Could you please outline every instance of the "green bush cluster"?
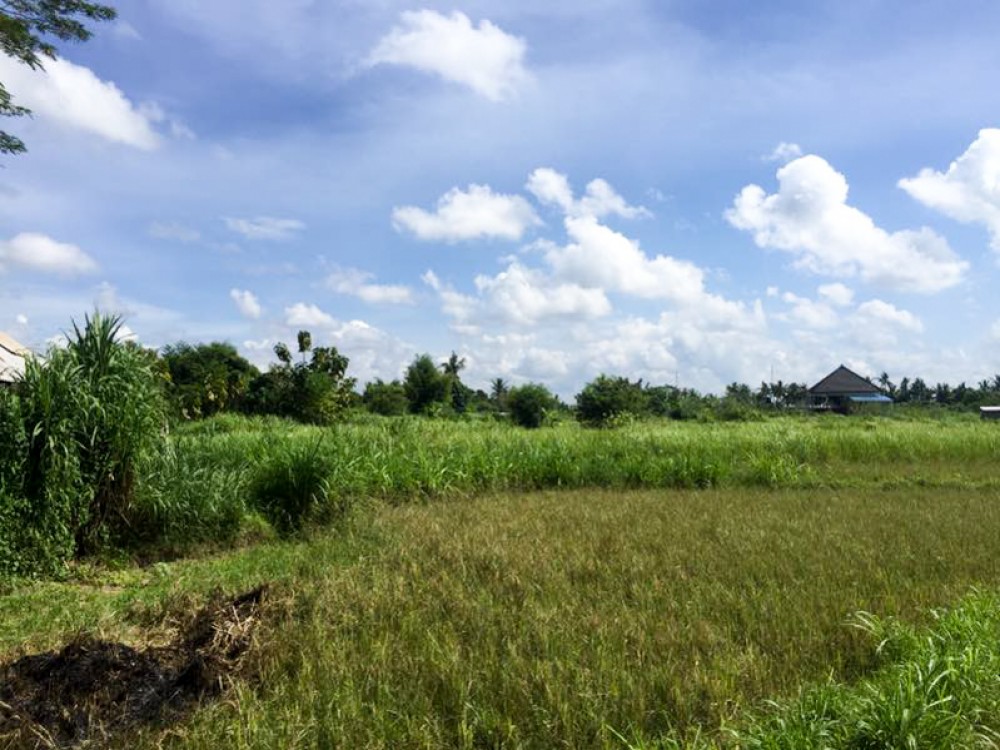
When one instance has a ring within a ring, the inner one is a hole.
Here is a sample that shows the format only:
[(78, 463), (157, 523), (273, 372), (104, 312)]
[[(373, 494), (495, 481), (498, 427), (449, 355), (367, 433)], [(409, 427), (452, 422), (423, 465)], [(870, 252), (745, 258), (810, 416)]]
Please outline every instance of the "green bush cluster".
[(44, 362), (29, 357), (22, 381), (0, 399), (0, 415), (4, 435), (0, 448), (0, 572), (20, 574), (54, 570), (71, 557), (98, 551), (117, 530), (122, 529), (133, 503), (143, 463), (155, 448), (163, 445), (163, 403), (149, 354), (136, 346), (118, 341), (122, 323), (119, 318), (95, 314), (81, 329), (75, 325), (65, 348), (51, 348)]

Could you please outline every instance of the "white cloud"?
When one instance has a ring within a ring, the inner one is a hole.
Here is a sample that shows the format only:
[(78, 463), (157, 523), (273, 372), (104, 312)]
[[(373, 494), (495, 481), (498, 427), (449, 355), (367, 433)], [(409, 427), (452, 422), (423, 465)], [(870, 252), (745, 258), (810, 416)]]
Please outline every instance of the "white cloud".
[(770, 196), (758, 185), (745, 186), (725, 216), (734, 227), (751, 232), (758, 247), (783, 250), (796, 256), (795, 267), (819, 274), (848, 277), (859, 276), (865, 281), (900, 290), (928, 293), (940, 291), (960, 283), (968, 267), (951, 249), (945, 239), (927, 228), (889, 233), (875, 225), (869, 216), (847, 204), (848, 186), (845, 178), (820, 157), (808, 154), (778, 169), (779, 191)]
[(791, 306), (787, 317), (792, 322), (806, 326), (807, 328), (820, 330), (833, 328), (839, 321), (838, 315), (828, 304), (801, 297), (787, 291), (781, 298)]
[(527, 229), (541, 223), (531, 206), (523, 197), (494, 193), (489, 186), (471, 184), (465, 192), (455, 187), (439, 199), (434, 214), (414, 206), (400, 207), (393, 209), (393, 223), (397, 230), (407, 229), (421, 240), (441, 240), (449, 242), (493, 237), (510, 240), (520, 240)]
[(524, 40), (506, 33), (486, 19), (475, 26), (465, 14), (457, 11), (448, 16), (425, 9), (401, 13), (400, 23), (380, 40), (367, 58), (367, 65), (392, 64), (412, 67), (423, 72), (436, 74), (448, 81), (464, 85), (490, 100), (500, 101), (513, 95), (529, 77), (523, 63), (526, 46)]
[(326, 285), (334, 292), (355, 296), (366, 302), (374, 304), (412, 304), (414, 300), (411, 289), (402, 285), (386, 285), (369, 283), (374, 278), (372, 274), (355, 269), (337, 269), (326, 278)]
[(288, 240), (305, 228), (305, 224), (299, 220), (287, 218), (278, 218), (266, 216), (261, 216), (250, 219), (242, 218), (222, 217), (228, 229), (243, 235), (248, 240)]
[(476, 288), (483, 297), (486, 308), (506, 321), (526, 325), (533, 324), (543, 319), (566, 317), (586, 319), (607, 315), (611, 310), (610, 303), (602, 290), (554, 280), (542, 272), (512, 262), (505, 270), (493, 277), (481, 275), (475, 278)]
[(337, 320), (314, 304), (307, 304), (299, 302), (285, 309), (285, 323), (289, 326), (312, 326), (324, 328), (332, 328), (337, 326)]
[(251, 292), (247, 290), (241, 290), (233, 288), (230, 292), (230, 296), (240, 313), (244, 316), (251, 319), (259, 319), (262, 314), (262, 308), (256, 296)]
[(854, 294), (850, 288), (840, 283), (835, 283), (820, 285), (818, 288), (819, 295), (831, 303), (838, 306), (845, 306), (850, 305), (853, 300)]
[(175, 240), (184, 243), (193, 243), (201, 240), (201, 233), (197, 230), (178, 223), (174, 223), (152, 222), (149, 227), (149, 235), (155, 239)]
[(608, 182), (600, 178), (592, 180), (586, 187), (584, 196), (579, 201), (575, 200), (572, 189), (566, 176), (550, 168), (544, 167), (534, 170), (529, 177), (525, 188), (542, 203), (559, 207), (567, 216), (603, 218), (608, 215), (616, 215), (626, 218), (648, 217), (652, 214), (643, 206), (631, 206), (614, 189)]
[(945, 173), (926, 168), (920, 171), (917, 176), (900, 180), (898, 185), (921, 203), (942, 213), (951, 218), (964, 223), (981, 223), (990, 231), (992, 248), (1000, 253), (1000, 128), (988, 128), (980, 131), (978, 137), (960, 157), (952, 162)]
[(912, 332), (919, 333), (923, 331), (923, 324), (917, 317), (908, 311), (897, 308), (893, 305), (878, 299), (874, 299), (860, 304), (857, 309), (857, 316), (866, 323), (896, 326)]
[(594, 217), (571, 217), (565, 219), (566, 229), (572, 242), (564, 247), (555, 247), (547, 252), (546, 259), (558, 276), (584, 286), (603, 288), (644, 298), (691, 299), (703, 292), (704, 272), (694, 264), (668, 256), (660, 255), (650, 258), (640, 248), (637, 242), (599, 223)]
[(50, 119), (71, 127), (93, 133), (111, 141), (121, 143), (145, 150), (156, 149), (160, 141), (150, 118), (132, 104), (114, 83), (101, 80), (89, 69), (60, 58), (44, 61), (45, 69), (32, 69), (6, 56), (0, 56), (0, 77), (18, 104), (29, 107), (39, 119)]
[(423, 279), (440, 296), (443, 311), (455, 320), (458, 327), (469, 330), (478, 330), (481, 324), (492, 322), (529, 326), (548, 320), (573, 318), (583, 320), (601, 317), (611, 312), (611, 305), (603, 291), (560, 281), (539, 270), (525, 267), (515, 260), (510, 262), (507, 268), (495, 276), (479, 275), (474, 279), (478, 296), (465, 295), (442, 283), (432, 271), (425, 272)]
[(69, 243), (61, 243), (43, 234), (35, 233), (21, 233), (9, 240), (0, 243), (0, 270), (9, 267), (68, 276), (92, 273), (97, 271), (97, 263), (77, 246)]
[(779, 162), (786, 163), (804, 155), (801, 148), (798, 144), (786, 142), (780, 142), (769, 155), (763, 157), (764, 161)]

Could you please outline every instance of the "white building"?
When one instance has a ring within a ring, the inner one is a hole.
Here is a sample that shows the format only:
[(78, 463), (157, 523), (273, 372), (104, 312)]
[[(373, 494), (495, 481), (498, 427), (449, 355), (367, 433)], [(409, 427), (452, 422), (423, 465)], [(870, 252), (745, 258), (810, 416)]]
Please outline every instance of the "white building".
[(4, 332), (0, 331), (0, 385), (10, 384), (18, 380), (23, 376), (25, 367), (25, 356), (30, 353), (28, 349)]

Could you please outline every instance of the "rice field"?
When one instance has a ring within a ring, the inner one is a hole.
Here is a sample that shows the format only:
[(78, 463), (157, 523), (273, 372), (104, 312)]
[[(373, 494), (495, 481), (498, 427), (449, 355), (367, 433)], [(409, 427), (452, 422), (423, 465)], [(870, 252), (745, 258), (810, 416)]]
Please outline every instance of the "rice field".
[[(122, 741), (121, 747), (509, 748), (978, 747), (1000, 730), (995, 663), (1000, 628), (991, 616), (1000, 575), (1000, 485), (995, 474), (1000, 429), (971, 420), (931, 421), (780, 419), (756, 423), (632, 425), (602, 432), (569, 425), (529, 432), (491, 423), (378, 420), (323, 429), (225, 418), (178, 430), (143, 492), (150, 524), (163, 521), (167, 537), (260, 539), (247, 547), (154, 563), (78, 569), (67, 582), (16, 585), (0, 596), (0, 653), (50, 648), (80, 629), (140, 643), (217, 586), (232, 593), (270, 581), (274, 598), (255, 652), (256, 675), (170, 730), (150, 729)], [(284, 540), (255, 500), (263, 478), (301, 459), (314, 469), (316, 523)], [(958, 607), (952, 615), (933, 615), (941, 607)]]

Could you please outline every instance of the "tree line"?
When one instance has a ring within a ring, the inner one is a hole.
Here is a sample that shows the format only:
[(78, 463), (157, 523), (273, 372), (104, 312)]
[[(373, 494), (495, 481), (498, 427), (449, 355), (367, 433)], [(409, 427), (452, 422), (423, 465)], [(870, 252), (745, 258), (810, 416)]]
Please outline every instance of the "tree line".
[[(154, 355), (172, 411), (179, 419), (197, 419), (228, 411), (287, 417), (306, 423), (327, 424), (342, 418), (351, 408), (387, 416), (411, 414), (438, 417), (473, 415), (507, 418), (522, 426), (537, 427), (556, 418), (575, 418), (586, 425), (601, 426), (650, 417), (683, 420), (742, 420), (758, 418), (767, 413), (804, 408), (808, 402), (808, 388), (804, 383), (762, 382), (758, 388), (737, 381), (729, 384), (722, 395), (703, 394), (694, 389), (651, 383), (603, 373), (586, 384), (569, 405), (540, 383), (513, 385), (500, 376), (490, 381), (489, 391), (467, 387), (461, 376), (467, 361), (455, 352), (439, 363), (427, 353), (416, 356), (400, 378), (389, 381), (377, 378), (359, 388), (356, 379), (347, 375), (349, 360), (334, 347), (316, 347), (308, 330), (299, 332), (294, 349), (283, 342), (273, 346), (277, 362), (262, 372), (239, 354), (231, 344), (218, 342), (193, 345), (182, 342), (165, 347), (159, 355)], [(896, 384), (885, 372), (872, 381), (897, 403), (971, 410), (983, 404), (1000, 402), (1000, 374), (972, 386), (940, 383), (930, 386), (923, 379), (904, 377)]]

